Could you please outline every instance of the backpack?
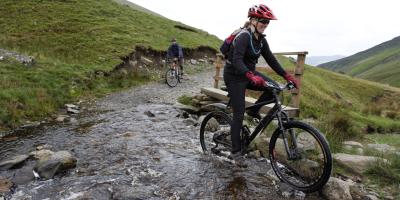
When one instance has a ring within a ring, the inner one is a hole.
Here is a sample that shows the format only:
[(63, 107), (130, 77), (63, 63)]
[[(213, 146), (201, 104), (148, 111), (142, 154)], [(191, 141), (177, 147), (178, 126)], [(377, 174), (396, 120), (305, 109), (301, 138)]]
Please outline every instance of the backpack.
[[(246, 28), (240, 28), (236, 30), (229, 36), (229, 37), (225, 39), (223, 43), (220, 47), (220, 50), (222, 54), (223, 54), (225, 59), (227, 59), (231, 48), (232, 44), (237, 36), (242, 33), (246, 33), (250, 35)], [(260, 51), (255, 51), (252, 41), (251, 36), (250, 39), (250, 44), (254, 53), (257, 54), (259, 54)]]

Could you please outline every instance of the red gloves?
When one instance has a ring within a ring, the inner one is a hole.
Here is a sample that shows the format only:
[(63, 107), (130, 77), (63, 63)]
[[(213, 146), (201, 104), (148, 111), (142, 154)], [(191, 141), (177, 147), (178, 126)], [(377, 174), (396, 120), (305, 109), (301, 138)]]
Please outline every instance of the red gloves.
[(291, 75), (288, 73), (287, 72), (284, 76), (284, 79), (288, 81), (289, 83), (289, 81), (293, 83), (296, 88), (298, 88), (298, 83), (297, 79), (296, 79)]
[(253, 84), (256, 86), (258, 86), (263, 87), (265, 84), (265, 82), (263, 78), (254, 74), (253, 72), (249, 71), (247, 73), (246, 71), (246, 76), (252, 83)]

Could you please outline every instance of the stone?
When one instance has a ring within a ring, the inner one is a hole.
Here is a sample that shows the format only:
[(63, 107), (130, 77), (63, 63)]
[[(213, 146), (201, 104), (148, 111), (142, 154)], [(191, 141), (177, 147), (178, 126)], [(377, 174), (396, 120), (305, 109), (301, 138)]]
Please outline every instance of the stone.
[(75, 114), (79, 114), (80, 112), (81, 111), (71, 108), (67, 108), (67, 113)]
[(12, 182), (17, 185), (27, 184), (28, 183), (36, 179), (33, 173), (33, 167), (31, 166), (26, 166), (20, 169), (16, 170), (12, 179)]
[(155, 113), (154, 115), (151, 111), (146, 111), (143, 113), (149, 117), (155, 117)]
[(198, 62), (205, 63), (207, 61), (203, 59), (198, 59)]
[(60, 151), (55, 153), (48, 158), (42, 158), (44, 159), (38, 161), (35, 166), (34, 169), (40, 176), (41, 177), (45, 179), (50, 179), (52, 178), (58, 173), (74, 167), (76, 166), (76, 162), (77, 162), (76, 158), (72, 157), (72, 156), (69, 152), (65, 151)]
[(0, 61), (6, 60), (5, 59), (5, 57), (4, 56), (0, 56)]
[(80, 108), (76, 105), (72, 104), (65, 104), (66, 109), (67, 108), (78, 109)]
[(395, 148), (389, 145), (385, 144), (367, 144), (367, 147), (373, 149), (374, 149), (380, 152), (381, 153), (388, 153), (395, 152), (396, 150)]
[(353, 141), (347, 141), (343, 142), (343, 145), (347, 145), (352, 147), (356, 147), (363, 148), (364, 147), (361, 143)]
[(19, 155), (14, 157), (10, 160), (4, 161), (0, 163), (0, 171), (7, 170), (17, 165), (22, 163), (23, 162), (30, 157), (27, 155)]
[(334, 177), (331, 177), (325, 186), (323, 187), (322, 192), (323, 196), (324, 196), (329, 200), (352, 200), (352, 197), (350, 191), (350, 183), (339, 179)]
[(200, 110), (200, 109), (193, 106), (187, 105), (182, 104), (178, 102), (177, 101), (174, 105), (174, 107), (178, 109), (183, 110), (191, 114), (195, 114), (199, 112)]
[(141, 56), (140, 60), (142, 60), (140, 61), (146, 65), (152, 65), (153, 63), (153, 61), (143, 56)]
[(57, 116), (58, 117), (54, 120), (57, 122), (65, 122), (68, 117), (67, 115), (61, 115)]
[(364, 198), (362, 199), (367, 200), (379, 200), (379, 198), (374, 195), (369, 194), (369, 195), (364, 196)]
[(45, 149), (41, 149), (43, 150), (34, 151), (29, 154), (31, 156), (35, 159), (40, 160), (48, 160), (54, 153), (53, 151)]
[(199, 63), (194, 59), (190, 59), (190, 63), (193, 65), (197, 65)]
[(40, 145), (36, 147), (36, 150), (40, 151), (39, 150), (49, 149), (53, 148), (51, 145), (45, 144), (44, 145)]
[(188, 119), (184, 119), (183, 122), (185, 125), (190, 126), (197, 126), (198, 124), (198, 122), (194, 119), (190, 118), (186, 118)]
[(349, 155), (351, 154), (338, 153), (333, 155), (334, 160), (340, 164), (345, 166), (352, 170), (354, 172), (360, 174), (364, 173), (370, 165), (378, 161), (389, 162), (385, 159), (371, 156)]

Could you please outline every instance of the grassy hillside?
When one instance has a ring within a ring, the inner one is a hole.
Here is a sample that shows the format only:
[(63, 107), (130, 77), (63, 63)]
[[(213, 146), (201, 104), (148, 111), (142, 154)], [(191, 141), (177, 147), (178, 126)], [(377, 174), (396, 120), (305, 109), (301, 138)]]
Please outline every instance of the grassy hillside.
[(396, 38), (359, 53), (339, 60), (326, 63), (319, 65), (320, 66), (334, 71), (341, 72), (357, 77), (374, 81), (388, 84), (399, 87), (400, 85), (400, 37), (396, 37)]
[[(300, 109), (301, 107), (301, 117), (314, 119), (318, 124), (319, 128), (326, 130), (326, 132), (332, 132), (333, 135), (340, 134), (343, 139), (357, 137), (367, 132), (367, 127), (371, 128), (371, 132), (391, 133), (400, 131), (400, 89), (373, 82), (366, 80), (355, 78), (345, 75), (332, 72), (327, 70), (306, 65), (302, 83), (301, 100)], [(285, 57), (279, 57), (280, 63), (287, 68), (294, 68), (294, 64)], [(269, 75), (282, 82), (285, 81), (276, 75)]]
[(36, 57), (37, 64), (32, 67), (26, 67), (11, 59), (0, 61), (0, 129), (17, 125), (27, 120), (38, 120), (56, 111), (65, 103), (74, 101), (83, 96), (99, 95), (148, 81), (148, 77), (97, 77), (93, 72), (97, 70), (109, 71), (121, 62), (120, 57), (125, 56), (132, 52), (135, 46), (140, 45), (156, 50), (164, 50), (169, 46), (171, 37), (176, 37), (183, 48), (192, 49), (202, 46), (217, 48), (221, 41), (216, 37), (205, 32), (178, 22), (170, 20), (140, 8), (136, 10), (134, 4), (124, 5), (111, 0), (41, 0), (37, 1), (25, 0), (18, 1), (10, 0), (1, 0), (0, 8), (0, 48)]

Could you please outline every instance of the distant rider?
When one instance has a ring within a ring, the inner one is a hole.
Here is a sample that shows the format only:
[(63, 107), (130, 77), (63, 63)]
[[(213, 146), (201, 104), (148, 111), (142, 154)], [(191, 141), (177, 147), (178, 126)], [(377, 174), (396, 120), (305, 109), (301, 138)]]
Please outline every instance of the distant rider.
[(181, 46), (177, 43), (176, 38), (173, 38), (171, 41), (171, 45), (169, 46), (167, 54), (167, 58), (171, 60), (177, 59), (179, 64), (180, 68), (181, 75), (183, 75), (183, 63), (184, 59), (183, 56), (183, 52)]

